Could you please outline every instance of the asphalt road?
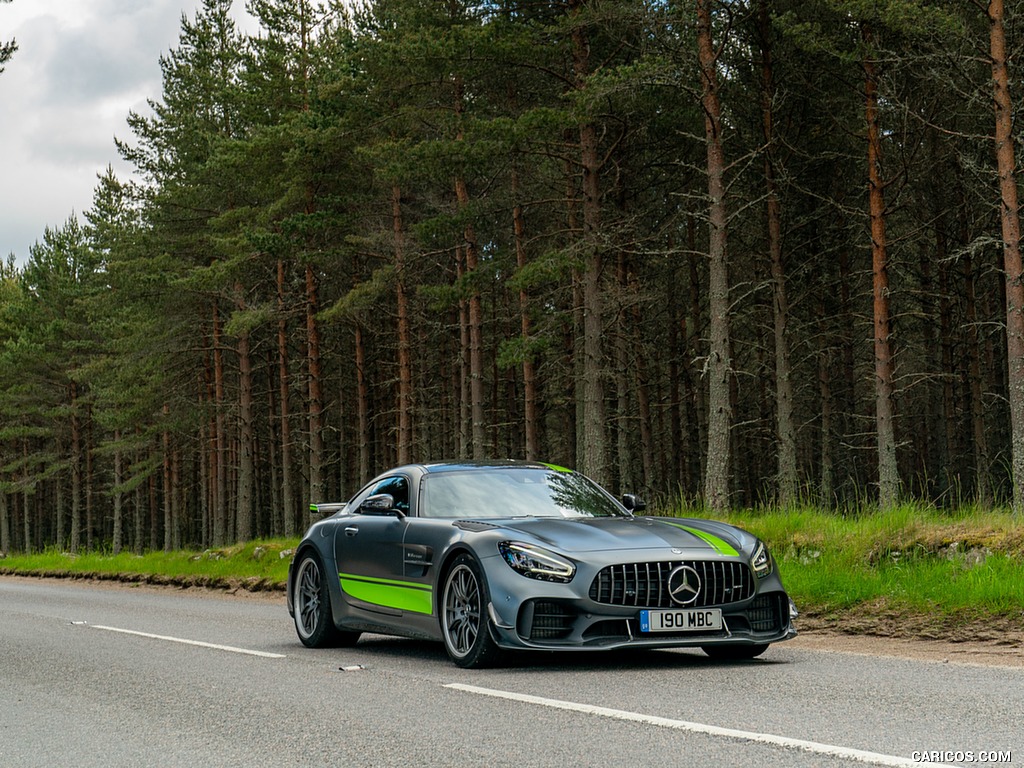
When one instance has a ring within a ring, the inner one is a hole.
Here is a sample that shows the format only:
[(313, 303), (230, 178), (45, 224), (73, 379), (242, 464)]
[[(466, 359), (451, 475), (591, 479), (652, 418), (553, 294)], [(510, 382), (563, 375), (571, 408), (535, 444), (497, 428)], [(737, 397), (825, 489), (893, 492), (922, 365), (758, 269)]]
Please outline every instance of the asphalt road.
[(696, 651), (521, 656), (503, 670), (467, 671), (451, 666), (440, 645), (366, 635), (355, 648), (313, 652), (299, 645), (282, 601), (0, 577), (0, 765), (5, 768), (75, 766), (502, 766), (822, 766), (923, 764), (1024, 765), (1024, 669), (865, 656), (775, 645), (759, 661), (717, 664)]

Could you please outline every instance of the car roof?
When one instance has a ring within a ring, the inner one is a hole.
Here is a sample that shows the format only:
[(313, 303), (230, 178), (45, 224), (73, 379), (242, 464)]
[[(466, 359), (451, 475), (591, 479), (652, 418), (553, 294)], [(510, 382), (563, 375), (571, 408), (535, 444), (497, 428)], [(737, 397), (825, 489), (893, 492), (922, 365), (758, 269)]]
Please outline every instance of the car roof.
[(533, 461), (511, 460), (491, 460), (489, 461), (448, 461), (422, 464), (418, 465), (425, 473), (434, 474), (457, 471), (477, 471), (493, 469), (554, 469), (553, 465)]

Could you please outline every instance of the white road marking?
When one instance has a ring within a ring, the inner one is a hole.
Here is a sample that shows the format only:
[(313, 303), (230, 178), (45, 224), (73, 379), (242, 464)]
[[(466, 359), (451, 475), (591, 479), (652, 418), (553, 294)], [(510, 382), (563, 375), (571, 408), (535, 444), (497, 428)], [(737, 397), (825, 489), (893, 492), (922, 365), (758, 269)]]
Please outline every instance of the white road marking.
[(285, 655), (216, 644), (180, 638), (100, 625), (88, 625), (96, 629), (177, 643), (265, 658), (285, 658)]
[[(443, 687), (470, 693), (615, 719), (708, 735), (735, 739), (861, 762), (874, 765), (907, 767), (914, 766), (920, 767), (921, 763), (907, 758), (836, 746), (776, 735), (745, 731), (648, 715), (626, 711), (468, 685), (453, 683)], [(937, 767), (942, 764), (931, 763)]]

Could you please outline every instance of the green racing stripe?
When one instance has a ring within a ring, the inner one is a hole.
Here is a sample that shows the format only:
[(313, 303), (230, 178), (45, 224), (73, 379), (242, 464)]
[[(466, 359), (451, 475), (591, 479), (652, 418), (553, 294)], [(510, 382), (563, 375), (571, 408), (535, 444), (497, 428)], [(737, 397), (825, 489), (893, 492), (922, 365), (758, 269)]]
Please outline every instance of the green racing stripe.
[(713, 535), (695, 528), (677, 523), (665, 521), (670, 525), (684, 530), (701, 539), (715, 550), (719, 554), (727, 556), (738, 556), (739, 554), (735, 548), (725, 541)]
[(394, 609), (430, 615), (433, 611), (432, 594), (432, 586), (413, 582), (384, 579), (343, 573), (339, 575), (341, 586), (344, 592), (356, 599), (372, 604)]
[(540, 462), (544, 466), (556, 472), (563, 473), (572, 473), (572, 470), (561, 466), (544, 462)]

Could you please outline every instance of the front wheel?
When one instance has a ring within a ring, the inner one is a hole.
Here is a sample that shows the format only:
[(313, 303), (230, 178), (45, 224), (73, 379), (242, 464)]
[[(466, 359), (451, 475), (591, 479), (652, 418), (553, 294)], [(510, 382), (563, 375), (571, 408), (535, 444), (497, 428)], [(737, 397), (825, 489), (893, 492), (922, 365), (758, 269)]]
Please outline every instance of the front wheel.
[(749, 660), (759, 656), (767, 650), (769, 644), (723, 644), (721, 645), (714, 645), (702, 646), (702, 650), (712, 659), (724, 661), (734, 661)]
[(456, 558), (445, 579), (440, 613), (441, 627), (446, 649), (453, 662), (462, 668), (481, 668), (493, 665), (498, 660), (501, 652), (491, 636), (486, 615), (488, 600), (487, 586), (478, 563), (472, 556), (464, 554)]
[(310, 551), (303, 554), (296, 568), (293, 591), (293, 606), (295, 626), (300, 641), (309, 648), (321, 648), (354, 645), (359, 637), (360, 632), (347, 632), (338, 630), (334, 623), (325, 571), (321, 561), (315, 552)]

